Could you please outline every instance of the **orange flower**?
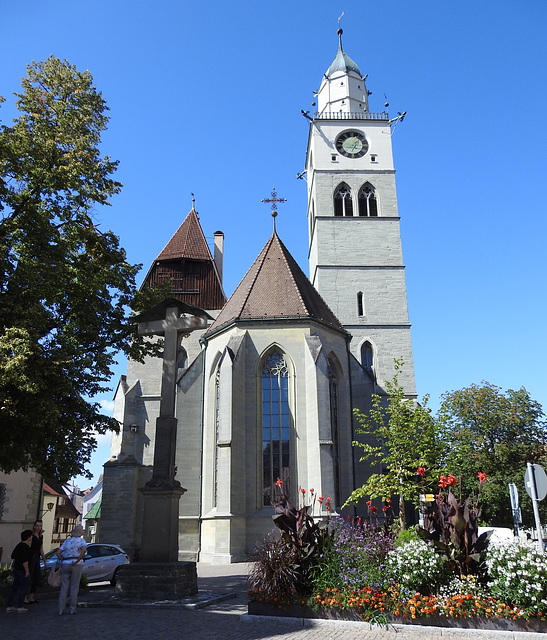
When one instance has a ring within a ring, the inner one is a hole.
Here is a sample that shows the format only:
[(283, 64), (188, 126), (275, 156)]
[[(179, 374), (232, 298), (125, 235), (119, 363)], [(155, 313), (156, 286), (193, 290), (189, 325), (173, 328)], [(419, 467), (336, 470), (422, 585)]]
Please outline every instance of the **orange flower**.
[(477, 476), (481, 484), (485, 481), (487, 477), (485, 473), (479, 472), (478, 472)]
[(283, 481), (278, 477), (276, 482), (276, 486), (281, 487), (283, 483)]

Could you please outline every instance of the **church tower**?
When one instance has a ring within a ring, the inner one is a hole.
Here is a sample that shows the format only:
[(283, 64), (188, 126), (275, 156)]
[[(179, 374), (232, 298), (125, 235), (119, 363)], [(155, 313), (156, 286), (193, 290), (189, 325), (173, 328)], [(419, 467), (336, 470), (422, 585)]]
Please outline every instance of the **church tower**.
[(352, 337), (350, 348), (353, 355), (365, 370), (380, 393), (385, 381), (393, 379), (393, 358), (402, 358), (405, 364), (400, 380), (408, 395), (416, 394), (404, 271), (391, 140), (391, 126), (398, 118), (390, 120), (386, 110), (376, 114), (369, 110), (366, 80), (356, 63), (347, 56), (342, 47), (342, 30), (338, 29), (339, 47), (336, 57), (324, 75), (317, 96), (317, 110), (310, 122), (306, 164), (308, 189), (309, 252), (310, 280)]

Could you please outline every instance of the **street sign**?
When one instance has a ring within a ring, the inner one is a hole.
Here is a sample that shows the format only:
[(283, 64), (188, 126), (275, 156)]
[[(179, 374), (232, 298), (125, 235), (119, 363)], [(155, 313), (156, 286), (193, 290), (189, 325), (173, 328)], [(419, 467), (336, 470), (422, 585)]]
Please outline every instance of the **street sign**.
[[(544, 499), (547, 495), (547, 475), (544, 470), (539, 464), (528, 464), (524, 477), (524, 482), (526, 490), (530, 498), (539, 500), (540, 501)], [(533, 495), (533, 488), (532, 483), (535, 479), (536, 496)]]

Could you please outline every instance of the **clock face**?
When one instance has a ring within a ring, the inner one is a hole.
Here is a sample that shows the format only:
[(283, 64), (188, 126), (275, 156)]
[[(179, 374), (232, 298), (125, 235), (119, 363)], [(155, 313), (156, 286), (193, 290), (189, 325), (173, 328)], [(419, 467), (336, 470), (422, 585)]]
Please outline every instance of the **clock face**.
[(365, 155), (368, 150), (368, 143), (364, 135), (357, 131), (353, 130), (349, 130), (342, 133), (337, 137), (335, 145), (338, 152), (343, 155), (350, 158), (359, 158)]

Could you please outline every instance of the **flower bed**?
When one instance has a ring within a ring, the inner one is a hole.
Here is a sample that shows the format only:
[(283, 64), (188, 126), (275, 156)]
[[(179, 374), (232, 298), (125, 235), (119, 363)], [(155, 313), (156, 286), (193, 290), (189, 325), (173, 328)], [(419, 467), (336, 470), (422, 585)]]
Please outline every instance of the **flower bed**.
[[(530, 543), (516, 541), (501, 547), (490, 547), (488, 534), (478, 535), (478, 497), (474, 502), (457, 500), (450, 488), (445, 496), (438, 494), (435, 505), (427, 507), (428, 529), (404, 530), (395, 535), (391, 526), (379, 526), (376, 514), (369, 502), (369, 517), (344, 520), (329, 513), (319, 524), (310, 515), (314, 504), (295, 509), (284, 495), (275, 506), (274, 522), (282, 531), (281, 537), (269, 535), (258, 550), (250, 577), (249, 614), (352, 620), (381, 624), (398, 623), (469, 628), (547, 632), (547, 570), (544, 556)], [(455, 478), (449, 476), (445, 484), (452, 488)], [(384, 511), (391, 509), (388, 500)]]

